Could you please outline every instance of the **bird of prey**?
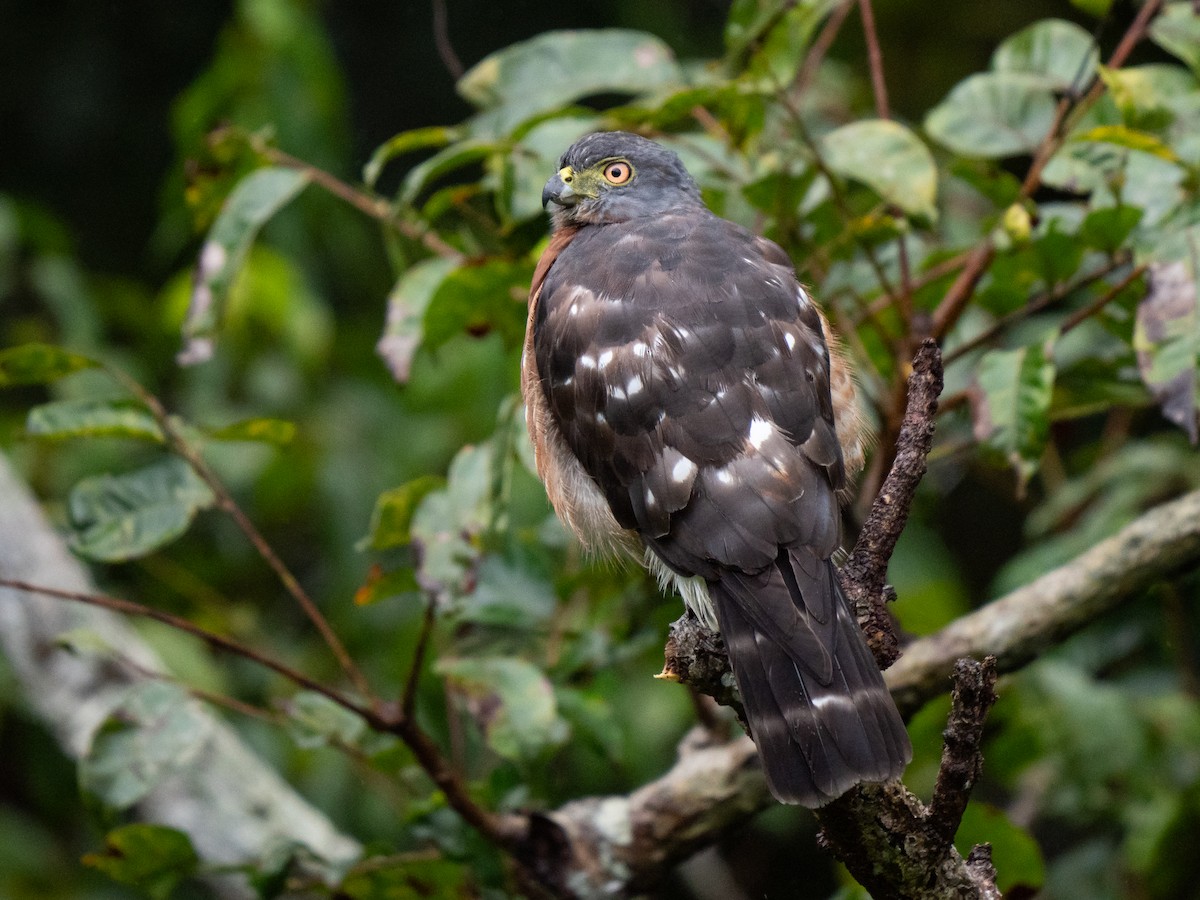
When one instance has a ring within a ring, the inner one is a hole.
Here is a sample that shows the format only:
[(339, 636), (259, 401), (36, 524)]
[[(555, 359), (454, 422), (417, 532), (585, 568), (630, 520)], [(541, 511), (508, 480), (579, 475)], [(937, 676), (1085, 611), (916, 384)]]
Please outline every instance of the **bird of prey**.
[(771, 792), (782, 802), (818, 807), (860, 782), (898, 778), (912, 755), (907, 733), (837, 579), (831, 557), (839, 546), (840, 506), (847, 468), (861, 467), (864, 435), (850, 375), (823, 318), (781, 247), (711, 213), (675, 152), (630, 132), (602, 132), (584, 136), (565, 152), (543, 192), (543, 206), (553, 205), (553, 236), (534, 273), (522, 365), (522, 385), (537, 467), (557, 514), (590, 550), (639, 556), (665, 587), (675, 587), (692, 613), (722, 635)]

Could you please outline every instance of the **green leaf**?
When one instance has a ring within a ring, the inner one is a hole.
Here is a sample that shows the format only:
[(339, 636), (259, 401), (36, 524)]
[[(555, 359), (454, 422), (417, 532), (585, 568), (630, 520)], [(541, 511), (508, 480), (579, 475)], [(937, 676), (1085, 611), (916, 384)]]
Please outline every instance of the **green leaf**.
[(1171, 162), (1177, 162), (1178, 158), (1174, 151), (1156, 136), (1121, 125), (1098, 126), (1083, 132), (1071, 134), (1070, 141), (1090, 141), (1107, 143), (1151, 154), (1161, 159)]
[(72, 400), (48, 403), (33, 408), (29, 411), (26, 422), (27, 435), (45, 440), (63, 440), (81, 437), (122, 437), (163, 443), (164, 437), (156, 421), (142, 406), (126, 401)]
[(366, 732), (366, 725), (359, 716), (339, 705), (324, 695), (310, 691), (302, 691), (290, 699), (285, 706), (288, 715), (287, 730), (297, 745), (306, 749), (313, 749), (324, 746), (355, 747)]
[(456, 260), (440, 257), (436, 257), (418, 262), (403, 272), (387, 299), (387, 312), (385, 330), (376, 347), (377, 353), (383, 358), (395, 379), (402, 384), (408, 382), (413, 359), (424, 338), (424, 319), (429, 303), (445, 279), (459, 265)]
[(363, 180), (367, 186), (374, 187), (385, 166), (394, 159), (414, 151), (435, 147), (443, 147), (458, 139), (463, 134), (461, 129), (443, 126), (431, 126), (402, 132), (394, 136), (375, 150), (363, 171)]
[(968, 804), (955, 839), (955, 844), (964, 858), (976, 844), (990, 843), (997, 874), (997, 886), (1004, 895), (1018, 886), (1038, 889), (1045, 879), (1045, 865), (1037, 841), (1024, 829), (1014, 824), (1002, 810), (989, 804), (973, 801)]
[(1143, 217), (1143, 211), (1137, 207), (1125, 206), (1114, 206), (1094, 210), (1086, 216), (1080, 228), (1079, 235), (1088, 245), (1109, 253), (1113, 253), (1123, 246), (1126, 240)]
[(440, 588), (454, 592), (460, 591), (472, 565), (479, 554), (476, 538), (485, 530), (492, 514), (493, 481), (492, 472), (494, 451), (490, 444), (478, 446), (468, 446), (459, 451), (451, 463), (445, 489), (432, 491), (424, 497), (411, 521), (411, 540), (420, 546), (420, 566), (421, 584), (427, 588)]
[(464, 334), (479, 336), (495, 331), (499, 333), (510, 347), (518, 347), (523, 343), (526, 317), (526, 298), (533, 273), (533, 263), (522, 260), (492, 259), (479, 265), (459, 267), (448, 274), (441, 282), (430, 300), (423, 319), (424, 344), (431, 348), (437, 348), (452, 338)]
[(425, 900), (429, 898), (443, 898), (447, 900), (471, 900), (481, 896), (471, 877), (470, 870), (460, 863), (440, 858), (431, 858), (415, 855), (411, 857), (393, 855), (390, 859), (368, 858), (348, 874), (338, 890), (337, 895), (357, 900)]
[(1036, 23), (1018, 32), (1003, 42), (993, 55), (990, 67), (997, 72), (1013, 72), (1042, 78), (1046, 85), (1057, 90), (1067, 90), (1084, 83), (1092, 76), (1099, 61), (1099, 54), (1092, 36), (1080, 26), (1064, 20), (1048, 19)]
[(163, 781), (195, 765), (206, 746), (211, 727), (209, 720), (198, 714), (194, 703), (181, 687), (161, 681), (145, 681), (131, 688), (93, 736), (91, 745), (79, 766), (80, 788), (114, 810), (124, 810), (138, 802)]
[(188, 313), (183, 328), (184, 348), (177, 359), (184, 365), (202, 362), (210, 358), (220, 317), (230, 290), (252, 244), (263, 225), (298, 194), (309, 182), (310, 176), (300, 169), (272, 167), (254, 171), (239, 182), (225, 202), (201, 250)]
[(1153, 263), (1149, 269), (1149, 290), (1138, 307), (1133, 344), (1137, 354), (1138, 368), (1143, 381), (1161, 407), (1164, 416), (1184, 431), (1194, 446), (1200, 438), (1200, 421), (1197, 410), (1197, 365), (1200, 354), (1200, 319), (1196, 273), (1189, 262)]
[(562, 744), (568, 738), (568, 727), (560, 716), (551, 684), (539, 669), (526, 661), (512, 657), (439, 658), (434, 670), (447, 679), (448, 687), (463, 698), (469, 712), (483, 732), (490, 747), (501, 756), (516, 761), (534, 759), (546, 749)]
[(1183, 61), (1200, 77), (1200, 15), (1196, 12), (1193, 3), (1185, 1), (1168, 3), (1152, 23), (1149, 30), (1150, 38), (1165, 50)]
[(75, 531), (71, 545), (78, 552), (91, 558), (106, 561), (122, 561), (147, 554), (182, 534), (198, 512), (214, 504), (213, 493), (182, 459), (171, 457), (146, 467), (123, 475), (106, 474), (85, 479), (73, 487), (68, 500), (68, 512)]
[(459, 93), (477, 107), (492, 113), (476, 120), (472, 128), (476, 134), (495, 138), (507, 136), (515, 126), (539, 114), (559, 108), (586, 97), (613, 93), (639, 95), (655, 90), (682, 85), (683, 74), (667, 44), (651, 34), (631, 30), (605, 29), (545, 32), (529, 40), (513, 44), (484, 58), (461, 78), (457, 86)]
[(557, 608), (557, 597), (549, 580), (538, 573), (527, 559), (516, 564), (495, 555), (488, 555), (479, 566), (474, 590), (464, 598), (457, 612), (457, 617), (462, 621), (485, 625), (532, 630), (546, 623)]
[(1100, 66), (1099, 73), (1119, 111), (1125, 124), (1133, 128), (1151, 131), (1163, 130), (1174, 121), (1179, 111), (1179, 101), (1196, 91), (1195, 78), (1189, 72), (1175, 65), (1163, 64), (1150, 64), (1141, 66), (1116, 69)]
[(53, 382), (80, 370), (98, 367), (99, 363), (91, 358), (51, 345), (31, 343), (0, 351), (0, 387), (19, 385), (40, 384)]
[(876, 119), (858, 121), (837, 129), (822, 139), (822, 153), (829, 167), (839, 174), (866, 184), (886, 201), (912, 215), (927, 219), (936, 219), (937, 170), (931, 153), (922, 141), (909, 129), (893, 121)]
[(506, 153), (508, 148), (505, 144), (489, 140), (467, 139), (452, 144), (410, 170), (403, 180), (397, 199), (398, 204), (412, 205), (420, 195), (437, 180), (450, 173), (467, 166), (478, 163), (492, 156)]
[(1081, 10), (1097, 18), (1101, 18), (1107, 14), (1112, 5), (1113, 0), (1071, 0), (1072, 5)]
[(988, 352), (981, 358), (976, 374), (977, 395), (973, 404), (974, 431), (976, 439), (998, 454), (1015, 469), (1022, 489), (1037, 469), (1049, 433), (1049, 412), (1056, 369), (1043, 346), (1035, 345), (1012, 350), (996, 350)]
[(291, 443), (295, 439), (296, 427), (292, 421), (270, 418), (251, 418), (214, 429), (206, 429), (205, 434), (211, 439), (230, 442), (252, 442), (265, 443), (281, 446)]
[(772, 91), (784, 88), (793, 81), (819, 26), (832, 9), (838, 5), (838, 0), (799, 0), (784, 5), (782, 14), (773, 20), (760, 39), (756, 39), (755, 54), (748, 68), (749, 77), (763, 79), (762, 89)]
[(413, 518), (422, 500), (433, 491), (444, 488), (446, 479), (433, 475), (424, 475), (383, 493), (378, 497), (372, 514), (369, 532), (364, 542), (369, 549), (380, 550), (406, 545), (412, 540), (411, 527)]
[(1053, 122), (1056, 103), (1044, 75), (1004, 71), (972, 75), (954, 87), (948, 96), (928, 114), (923, 125), (931, 137), (954, 152), (967, 156), (986, 158), (999, 158), (1032, 152), (1047, 134)]
[(164, 826), (138, 823), (124, 826), (109, 832), (105, 839), (104, 852), (85, 854), (82, 861), (86, 865), (102, 872), (118, 882), (138, 888), (157, 900), (167, 900), (180, 882), (195, 873), (199, 859), (188, 836), (184, 833)]

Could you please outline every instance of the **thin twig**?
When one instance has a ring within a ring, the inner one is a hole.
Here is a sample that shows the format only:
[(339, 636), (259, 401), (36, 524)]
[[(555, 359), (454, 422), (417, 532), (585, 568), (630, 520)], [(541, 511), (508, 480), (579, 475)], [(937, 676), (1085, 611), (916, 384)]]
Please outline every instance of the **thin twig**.
[(258, 554), (268, 565), (314, 626), (357, 691), (374, 707), (378, 702), (368, 683), (325, 617), (291, 571), (234, 499), (223, 483), (196, 448), (180, 433), (171, 417), (157, 397), (120, 369), (108, 367), (109, 374), (134, 394), (151, 413), (173, 451), (182, 457), (214, 494), (218, 507), (228, 514), (250, 542)]
[(1103, 295), (1071, 314), (1063, 323), (1060, 328), (1060, 335), (1065, 334), (1094, 315), (1118, 297), (1123, 291), (1144, 274), (1148, 265), (1144, 263), (1135, 267), (1119, 282)]
[(456, 82), (462, 78), (465, 70), (455, 51), (449, 39), (446, 7), (445, 0), (433, 0), (432, 8), (434, 41), (438, 54), (447, 70)]
[(410, 669), (402, 696), (401, 709), (403, 717), (407, 719), (412, 717), (414, 709), (416, 694), (421, 671), (436, 617), (435, 601), (431, 597), (427, 602)]
[[(1117, 269), (1129, 263), (1123, 256), (1072, 282), (1059, 284), (1035, 297), (1022, 307), (1003, 316), (986, 329), (944, 355), (944, 364), (948, 365), (983, 345), (990, 342), (1013, 324), (1026, 319), (1060, 302), (1071, 294), (1113, 273)], [(1133, 279), (1127, 278), (1121, 282), (1117, 294)], [(1083, 308), (1089, 310), (1083, 319), (1095, 312), (1090, 306)], [(1112, 297), (1108, 296), (1100, 306), (1110, 302)], [(1084, 311), (1080, 310), (1070, 318)]]
[(872, 87), (877, 117), (881, 119), (890, 119), (890, 112), (883, 66), (883, 59), (870, 0), (858, 0), (858, 4), (866, 42)]
[(203, 640), (211, 646), (249, 660), (280, 675), (301, 687), (321, 694), (340, 706), (370, 721), (375, 721), (374, 713), (338, 691), (320, 683), (301, 672), (279, 661), (233, 639), (208, 630), (180, 617), (129, 600), (97, 594), (65, 590), (18, 580), (0, 579), (0, 586), (33, 594), (38, 594), (93, 606), (124, 614), (154, 620)]
[(447, 243), (433, 230), (417, 226), (397, 216), (391, 203), (383, 197), (349, 184), (331, 173), (268, 144), (256, 135), (242, 135), (253, 150), (270, 163), (301, 171), (316, 184), (361, 212), (389, 227), (408, 239), (419, 242), (436, 255), (451, 259), (462, 259), (463, 253)]
[(792, 85), (792, 92), (799, 97), (812, 84), (821, 63), (830, 49), (853, 6), (852, 0), (846, 0), (834, 9), (812, 45)]

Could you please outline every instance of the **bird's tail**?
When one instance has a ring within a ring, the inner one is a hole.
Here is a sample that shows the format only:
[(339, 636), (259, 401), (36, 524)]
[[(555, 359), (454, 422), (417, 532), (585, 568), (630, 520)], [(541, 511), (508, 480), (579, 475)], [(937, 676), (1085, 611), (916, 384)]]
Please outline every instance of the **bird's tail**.
[(886, 781), (900, 776), (913, 755), (907, 732), (840, 586), (832, 563), (803, 548), (783, 549), (774, 565), (756, 576), (728, 572), (708, 584), (748, 720), (772, 792), (779, 801), (817, 808), (840, 795), (856, 783)]

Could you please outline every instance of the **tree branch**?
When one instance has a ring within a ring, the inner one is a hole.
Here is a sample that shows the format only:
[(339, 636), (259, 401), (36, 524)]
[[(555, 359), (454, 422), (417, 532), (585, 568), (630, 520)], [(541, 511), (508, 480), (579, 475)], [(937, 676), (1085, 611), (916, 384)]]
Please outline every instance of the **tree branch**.
[[(1149, 511), (1113, 536), (1066, 564), (931, 635), (913, 642), (884, 676), (903, 714), (909, 715), (950, 687), (954, 666), (960, 658), (995, 655), (997, 673), (1014, 671), (1128, 598), (1140, 596), (1151, 584), (1200, 561), (1200, 490)], [(670, 866), (716, 838), (724, 830), (771, 803), (751, 742), (746, 737), (723, 745), (691, 750), (686, 741), (678, 762), (668, 773), (626, 797), (593, 798), (572, 803), (539, 818), (543, 845), (547, 829), (559, 840), (559, 862), (577, 868), (576, 896), (600, 896), (602, 885), (627, 885), (645, 888), (664, 875)], [(920, 806), (905, 812), (912, 801), (900, 785), (865, 785), (845, 800), (846, 815), (873, 818), (883, 813), (922, 824)], [(955, 877), (967, 896), (990, 897), (985, 877), (991, 863), (985, 851), (979, 850), (956, 862)], [(643, 830), (657, 835), (653, 855), (633, 838)], [(638, 822), (638, 832), (625, 827)]]

